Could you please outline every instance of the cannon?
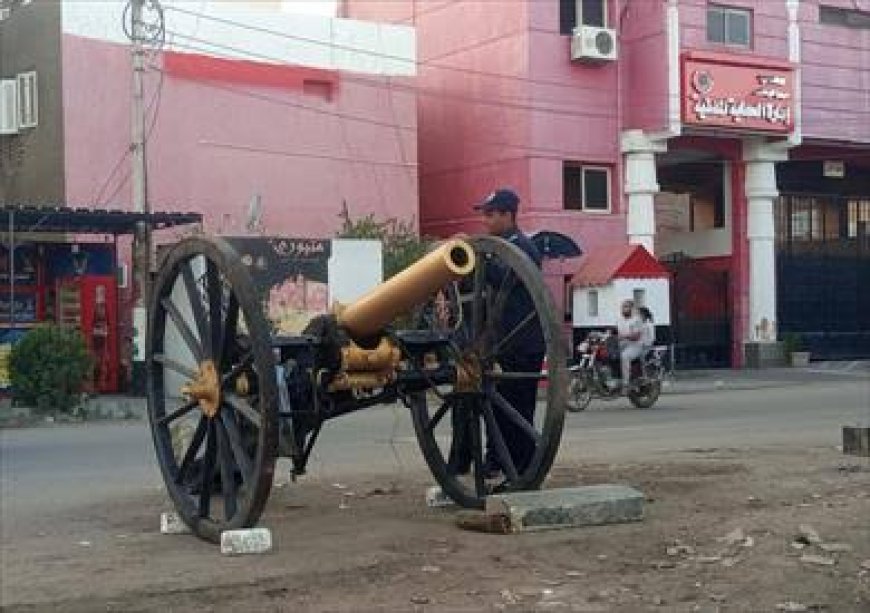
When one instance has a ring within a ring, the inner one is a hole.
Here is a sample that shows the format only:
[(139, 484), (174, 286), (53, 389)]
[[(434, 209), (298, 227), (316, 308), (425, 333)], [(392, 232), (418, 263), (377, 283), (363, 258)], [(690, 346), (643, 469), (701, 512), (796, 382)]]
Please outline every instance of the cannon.
[[(157, 458), (167, 491), (183, 521), (202, 539), (218, 542), (222, 531), (253, 526), (261, 516), (269, 496), (278, 457), (289, 457), (293, 476), (302, 474), (324, 424), (333, 418), (380, 404), (401, 402), (408, 409), (425, 462), (445, 494), (464, 507), (481, 508), (490, 492), (539, 488), (551, 468), (560, 441), (565, 411), (566, 372), (563, 333), (541, 273), (520, 249), (501, 239), (486, 236), (447, 240), (411, 266), (352, 303), (312, 319), (302, 333), (290, 335), (272, 329), (249, 270), (227, 239), (194, 235), (182, 240), (165, 253), (153, 284), (146, 341), (148, 412)], [(535, 325), (545, 344), (545, 367), (524, 373), (510, 369), (508, 358)], [(540, 393), (534, 420), (527, 420), (503, 395), (504, 386), (520, 380), (538, 381)], [(531, 460), (518, 468), (501, 431), (509, 426), (533, 443)], [(529, 312), (504, 329), (505, 304), (522, 293)], [(485, 470), (485, 451), (498, 456), (504, 475), (493, 481)]]

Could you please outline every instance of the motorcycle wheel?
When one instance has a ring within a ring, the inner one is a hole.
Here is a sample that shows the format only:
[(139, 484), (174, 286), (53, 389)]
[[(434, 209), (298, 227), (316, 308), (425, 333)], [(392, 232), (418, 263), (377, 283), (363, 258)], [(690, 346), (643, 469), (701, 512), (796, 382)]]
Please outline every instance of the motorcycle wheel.
[(661, 390), (661, 380), (652, 380), (643, 384), (636, 389), (629, 392), (628, 397), (633, 406), (640, 409), (644, 409), (652, 407), (659, 397)]
[(570, 412), (581, 412), (587, 408), (592, 399), (593, 392), (582, 375), (576, 374), (572, 374), (569, 379), (567, 399), (567, 407)]

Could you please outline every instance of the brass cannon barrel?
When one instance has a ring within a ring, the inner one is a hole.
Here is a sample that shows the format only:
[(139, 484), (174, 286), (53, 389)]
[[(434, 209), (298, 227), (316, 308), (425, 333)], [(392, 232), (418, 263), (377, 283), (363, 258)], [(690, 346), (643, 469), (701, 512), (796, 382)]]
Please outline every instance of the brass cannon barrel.
[(466, 241), (454, 239), (447, 241), (415, 263), (372, 290), (340, 312), (338, 316), (338, 322), (355, 340), (374, 336), (398, 316), (425, 302), (431, 295), (446, 284), (469, 274), (475, 268), (475, 255), (473, 249)]

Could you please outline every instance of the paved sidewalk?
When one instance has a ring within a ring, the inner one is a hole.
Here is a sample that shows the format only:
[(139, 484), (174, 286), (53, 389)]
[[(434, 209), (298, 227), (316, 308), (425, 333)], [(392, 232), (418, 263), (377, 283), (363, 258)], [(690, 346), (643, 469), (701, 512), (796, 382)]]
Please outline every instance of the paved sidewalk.
[(841, 362), (815, 362), (806, 367), (794, 367), (755, 369), (727, 369), (677, 370), (665, 382), (665, 393), (696, 393), (720, 390), (745, 390), (815, 384), (825, 382), (841, 381), (845, 378), (852, 379), (865, 379), (870, 386), (870, 361), (845, 361)]

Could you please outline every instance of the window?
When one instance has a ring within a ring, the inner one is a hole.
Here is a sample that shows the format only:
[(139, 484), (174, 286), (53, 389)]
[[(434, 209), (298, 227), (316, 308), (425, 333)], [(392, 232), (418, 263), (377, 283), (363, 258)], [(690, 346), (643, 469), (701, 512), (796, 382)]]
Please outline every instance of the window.
[(819, 21), (824, 24), (848, 27), (859, 29), (870, 29), (870, 11), (866, 11), (821, 5), (819, 8)]
[(19, 125), (20, 128), (32, 128), (38, 126), (38, 105), (37, 74), (34, 70), (30, 72), (17, 74)]
[(646, 299), (645, 301), (646, 294), (646, 290), (642, 288), (634, 288), (633, 291), (633, 302), (637, 308), (641, 307), (646, 306)]
[(599, 295), (597, 290), (588, 290), (587, 297), (587, 311), (589, 317), (598, 317), (599, 313)]
[[(607, 23), (607, 0), (559, 0), (560, 4), (560, 32), (563, 34), (571, 34), (576, 26), (581, 25), (600, 27), (606, 27)], [(578, 17), (578, 8), (581, 14)]]
[(707, 42), (745, 46), (751, 46), (751, 12), (748, 10), (712, 5), (707, 8)]
[(0, 135), (9, 134), (15, 134), (18, 132), (17, 83), (16, 79), (2, 79), (0, 82)]
[(576, 210), (583, 210), (589, 212), (608, 212), (610, 208), (610, 169), (606, 167), (585, 166), (566, 162), (563, 166), (563, 204), (565, 209)]
[(564, 317), (564, 322), (570, 322), (573, 320), (573, 287), (571, 283), (573, 275), (567, 275), (563, 277)]

